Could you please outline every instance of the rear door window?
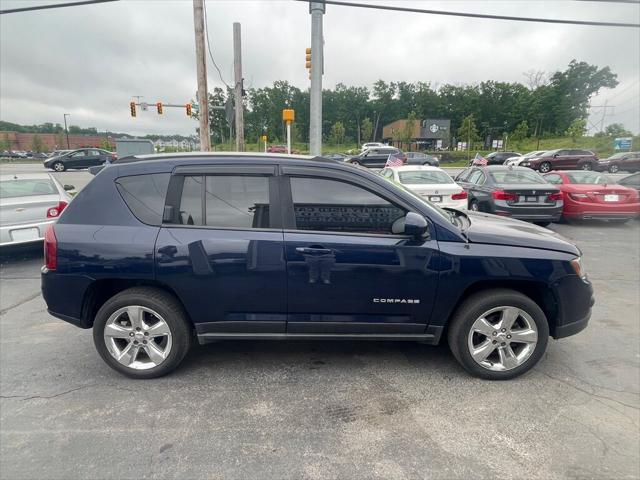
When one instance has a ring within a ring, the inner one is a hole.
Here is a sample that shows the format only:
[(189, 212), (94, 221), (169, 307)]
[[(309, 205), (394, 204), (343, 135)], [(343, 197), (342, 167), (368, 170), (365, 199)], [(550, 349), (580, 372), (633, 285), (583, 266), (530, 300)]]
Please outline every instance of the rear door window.
[(161, 225), (165, 201), (170, 175), (169, 173), (159, 173), (157, 174), (150, 174), (121, 177), (116, 180), (116, 185), (119, 192), (125, 202), (135, 217), (143, 223), (151, 225)]

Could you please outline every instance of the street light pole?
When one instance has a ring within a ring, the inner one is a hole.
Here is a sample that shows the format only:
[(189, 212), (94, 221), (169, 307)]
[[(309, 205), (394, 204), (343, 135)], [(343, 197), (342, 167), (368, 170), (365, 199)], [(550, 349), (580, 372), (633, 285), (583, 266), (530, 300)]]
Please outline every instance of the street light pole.
[(324, 2), (310, 2), (309, 7), (311, 18), (311, 56), (312, 60), (311, 73), (310, 100), (310, 151), (311, 155), (318, 156), (322, 154), (322, 79), (324, 63), (323, 54), (323, 16), (325, 12), (325, 6)]
[(67, 145), (67, 149), (70, 149), (69, 137), (66, 117), (71, 115), (67, 113), (65, 113), (64, 115), (63, 113), (64, 120), (66, 137)]

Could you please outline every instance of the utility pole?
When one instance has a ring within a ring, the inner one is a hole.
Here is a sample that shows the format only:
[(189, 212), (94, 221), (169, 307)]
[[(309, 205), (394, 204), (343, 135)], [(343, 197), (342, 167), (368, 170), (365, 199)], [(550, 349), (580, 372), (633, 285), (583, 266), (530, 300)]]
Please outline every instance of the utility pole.
[(65, 129), (66, 136), (67, 148), (70, 149), (69, 135), (67, 125), (67, 116), (70, 116), (70, 114), (66, 113), (63, 114), (64, 119)]
[(325, 6), (324, 2), (309, 2), (309, 9), (311, 16), (311, 55), (312, 59), (311, 74), (310, 101), (310, 155), (318, 156), (322, 154), (322, 79), (324, 63), (323, 52), (323, 16), (325, 12)]
[(235, 93), (235, 115), (236, 137), (236, 150), (240, 152), (245, 151), (244, 130), (243, 105), (243, 86), (242, 69), (241, 46), (241, 24), (237, 22), (233, 22), (233, 37), (234, 59)]
[(199, 109), (198, 111), (200, 147), (202, 151), (211, 151), (209, 128), (208, 97), (206, 63), (206, 56), (204, 32), (203, 0), (193, 0), (195, 40), (196, 52), (197, 78), (198, 89), (197, 93)]

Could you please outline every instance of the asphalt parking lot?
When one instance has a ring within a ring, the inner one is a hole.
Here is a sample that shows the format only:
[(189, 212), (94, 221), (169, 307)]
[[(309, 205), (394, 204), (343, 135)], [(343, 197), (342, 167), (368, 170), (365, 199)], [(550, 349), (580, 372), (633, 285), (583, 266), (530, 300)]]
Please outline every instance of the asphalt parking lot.
[(597, 299), (589, 329), (576, 336), (551, 343), (541, 363), (525, 376), (508, 382), (488, 382), (469, 377), (456, 362), (446, 346), (432, 347), (409, 343), (297, 342), (226, 342), (194, 347), (179, 370), (169, 376), (151, 381), (131, 381), (108, 368), (95, 352), (90, 331), (80, 330), (48, 315), (39, 288), (40, 249), (1, 252), (0, 267), (0, 478), (233, 478), (318, 479), (489, 478), (514, 479), (639, 478), (640, 469), (640, 221), (622, 225), (593, 222), (550, 227), (575, 242), (584, 251), (584, 264), (595, 287)]

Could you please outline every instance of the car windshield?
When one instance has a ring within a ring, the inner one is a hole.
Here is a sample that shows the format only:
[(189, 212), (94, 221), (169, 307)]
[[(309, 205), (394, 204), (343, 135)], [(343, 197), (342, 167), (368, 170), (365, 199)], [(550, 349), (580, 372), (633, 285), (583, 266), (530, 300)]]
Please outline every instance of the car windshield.
[(533, 171), (529, 170), (504, 170), (502, 171), (498, 171), (490, 172), (490, 175), (496, 183), (503, 184), (532, 184), (530, 183), (542, 184), (547, 183), (540, 175)]
[(623, 152), (612, 155), (608, 158), (611, 159), (616, 159), (624, 157), (626, 155), (628, 155), (628, 152)]
[(605, 175), (599, 173), (588, 171), (582, 171), (578, 172), (572, 172), (566, 174), (572, 184), (608, 184), (615, 183), (610, 178)]
[(537, 156), (542, 156), (546, 153), (543, 151), (532, 151), (534, 152), (530, 152), (522, 156), (525, 158), (531, 158)]
[(415, 170), (417, 171), (403, 171), (399, 172), (399, 179), (402, 184), (441, 184), (454, 183), (451, 177), (444, 172), (438, 171)]
[(46, 195), (57, 194), (57, 190), (51, 179), (14, 179), (12, 180), (0, 181), (0, 198), (12, 198), (28, 196)]

